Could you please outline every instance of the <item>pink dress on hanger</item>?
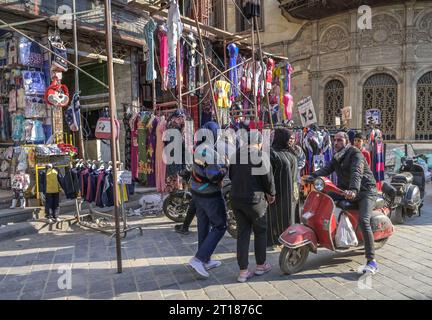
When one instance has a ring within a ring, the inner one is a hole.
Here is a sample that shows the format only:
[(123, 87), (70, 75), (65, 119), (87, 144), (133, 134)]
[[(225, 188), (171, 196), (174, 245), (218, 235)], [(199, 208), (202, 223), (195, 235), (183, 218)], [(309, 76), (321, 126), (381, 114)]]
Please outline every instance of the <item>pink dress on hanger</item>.
[(156, 131), (156, 164), (155, 168), (156, 174), (156, 185), (157, 191), (162, 193), (165, 191), (166, 165), (163, 161), (163, 148), (164, 150), (163, 134), (166, 129), (166, 121), (164, 117), (162, 117), (157, 126)]
[(158, 29), (158, 35), (160, 46), (160, 62), (159, 60), (162, 76), (162, 90), (166, 91), (167, 90), (168, 82), (168, 40), (166, 27), (165, 25), (161, 25)]

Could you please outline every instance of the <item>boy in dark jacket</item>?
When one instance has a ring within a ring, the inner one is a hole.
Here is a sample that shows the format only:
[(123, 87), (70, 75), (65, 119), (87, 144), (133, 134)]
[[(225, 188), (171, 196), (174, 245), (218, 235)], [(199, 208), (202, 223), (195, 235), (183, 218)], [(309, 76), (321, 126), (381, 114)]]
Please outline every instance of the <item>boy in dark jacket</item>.
[[(232, 183), (231, 188), (231, 202), (236, 218), (238, 234), (237, 241), (237, 257), (240, 273), (237, 279), (240, 282), (244, 282), (255, 274), (261, 275), (271, 270), (271, 265), (266, 262), (267, 232), (267, 221), (266, 217), (267, 203), (274, 203), (276, 193), (273, 174), (269, 161), (263, 172), (265, 174), (254, 174), (254, 168), (262, 168), (263, 163), (261, 158), (262, 138), (261, 134), (257, 131), (251, 131), (249, 134), (249, 144), (239, 148), (230, 161), (229, 174)], [(252, 229), (254, 233), (256, 268), (254, 273), (248, 270), (248, 261), (250, 237)], [(241, 163), (242, 160), (246, 160), (246, 163)], [(256, 160), (260, 160), (258, 164)]]
[(213, 141), (207, 141), (197, 144), (194, 156), (194, 160), (192, 170), (191, 190), (193, 201), (196, 207), (198, 234), (198, 250), (194, 257), (191, 258), (189, 265), (201, 278), (209, 278), (208, 270), (222, 265), (220, 261), (211, 260), (211, 257), (217, 245), (223, 236), (227, 228), (227, 219), (225, 202), (222, 193), (222, 181), (227, 173), (228, 169), (225, 163), (224, 159), (220, 159), (214, 147), (214, 143), (217, 139), (219, 126), (214, 122), (207, 122), (202, 129), (210, 130)]

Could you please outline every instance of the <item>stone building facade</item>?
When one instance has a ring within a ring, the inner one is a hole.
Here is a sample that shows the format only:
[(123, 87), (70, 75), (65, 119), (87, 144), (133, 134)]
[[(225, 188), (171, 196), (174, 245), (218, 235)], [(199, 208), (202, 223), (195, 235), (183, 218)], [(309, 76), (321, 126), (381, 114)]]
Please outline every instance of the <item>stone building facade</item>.
[(432, 140), (432, 1), (409, 1), (402, 3), (395, 0), (395, 4), (376, 7), (372, 7), (372, 29), (359, 30), (357, 22), (359, 17), (356, 9), (305, 23), (292, 40), (278, 42), (265, 46), (265, 50), (288, 57), (294, 69), (292, 82), (295, 101), (299, 101), (302, 97), (311, 96), (313, 100), (320, 124), (331, 127), (335, 125), (335, 117), (340, 116), (343, 106), (351, 106), (353, 111), (349, 126), (353, 128), (365, 128), (365, 110), (373, 108), (381, 109), (382, 128), (386, 140)]

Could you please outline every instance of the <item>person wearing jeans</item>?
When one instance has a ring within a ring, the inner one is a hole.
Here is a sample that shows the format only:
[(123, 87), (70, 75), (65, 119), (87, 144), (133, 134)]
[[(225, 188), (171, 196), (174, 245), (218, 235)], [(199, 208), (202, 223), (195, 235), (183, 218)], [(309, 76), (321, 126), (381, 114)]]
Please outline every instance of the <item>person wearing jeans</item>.
[[(235, 158), (230, 161), (229, 175), (232, 182), (231, 189), (231, 203), (236, 219), (238, 235), (237, 238), (237, 259), (240, 271), (237, 281), (244, 282), (254, 275), (261, 275), (271, 270), (271, 265), (266, 262), (267, 232), (267, 223), (266, 214), (268, 203), (274, 203), (276, 191), (273, 174), (269, 161), (267, 167), (262, 165), (264, 161), (252, 161), (253, 157), (258, 160), (262, 145), (262, 135), (258, 132), (249, 132), (249, 144), (239, 148), (235, 154)], [(254, 241), (255, 257), (257, 266), (254, 272), (248, 270), (248, 262), (250, 238), (252, 229), (254, 233)], [(254, 167), (256, 169), (263, 168), (263, 172), (253, 172)], [(248, 159), (248, 163), (241, 163), (241, 159)]]
[(190, 258), (189, 265), (194, 272), (201, 278), (209, 278), (208, 270), (222, 265), (220, 261), (211, 260), (211, 257), (217, 245), (223, 236), (227, 228), (227, 219), (225, 202), (222, 193), (222, 182), (226, 174), (228, 169), (225, 163), (225, 159), (221, 159), (215, 149), (214, 144), (217, 137), (219, 127), (217, 123), (212, 121), (204, 124), (203, 129), (207, 129), (206, 140), (198, 142), (195, 148), (192, 170), (191, 188), (192, 198), (196, 206), (198, 234), (198, 250), (194, 257)]
[(340, 189), (344, 190), (344, 197), (348, 200), (352, 201), (358, 204), (360, 218), (359, 222), (363, 237), (365, 249), (365, 254), (367, 261), (366, 265), (362, 268), (362, 272), (374, 273), (378, 272), (378, 267), (375, 260), (374, 239), (370, 221), (374, 205), (377, 195), (376, 182), (372, 172), (360, 150), (357, 148), (348, 144), (348, 135), (344, 132), (338, 132), (334, 138), (334, 145), (335, 153), (331, 161), (323, 168), (311, 174), (312, 177), (327, 176), (336, 171), (337, 176), (337, 184)]

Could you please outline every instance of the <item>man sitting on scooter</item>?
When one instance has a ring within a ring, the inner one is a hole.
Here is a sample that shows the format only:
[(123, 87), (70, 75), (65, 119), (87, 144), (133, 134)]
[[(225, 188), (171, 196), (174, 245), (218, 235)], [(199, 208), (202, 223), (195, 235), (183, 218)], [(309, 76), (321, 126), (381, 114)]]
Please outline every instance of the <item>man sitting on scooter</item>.
[(337, 184), (340, 189), (345, 190), (344, 195), (346, 199), (358, 203), (360, 219), (359, 221), (363, 236), (365, 249), (365, 255), (367, 259), (367, 263), (362, 270), (363, 273), (368, 272), (375, 273), (379, 270), (375, 259), (374, 238), (370, 222), (373, 209), (377, 195), (376, 182), (372, 172), (360, 150), (349, 144), (349, 140), (348, 135), (344, 132), (338, 132), (334, 138), (334, 149), (335, 153), (331, 161), (323, 168), (311, 174), (312, 177), (327, 176), (336, 171), (337, 176)]

